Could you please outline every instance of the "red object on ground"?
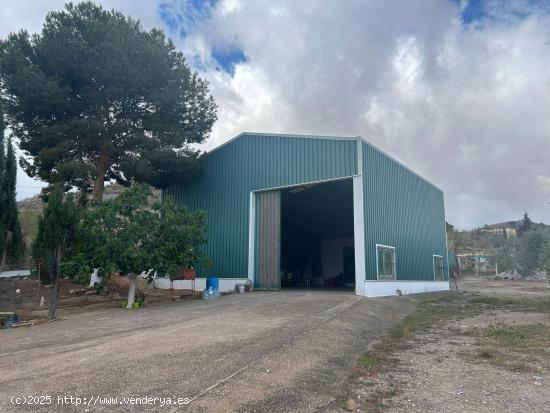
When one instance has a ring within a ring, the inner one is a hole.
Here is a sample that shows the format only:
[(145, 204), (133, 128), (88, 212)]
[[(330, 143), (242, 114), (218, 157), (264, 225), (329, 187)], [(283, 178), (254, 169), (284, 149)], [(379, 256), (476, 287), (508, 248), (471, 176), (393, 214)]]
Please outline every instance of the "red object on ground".
[(184, 269), (180, 269), (177, 271), (175, 279), (178, 280), (195, 280), (196, 278), (196, 273), (194, 268), (186, 268)]
[(174, 301), (173, 292), (173, 281), (176, 280), (190, 280), (191, 282), (192, 290), (194, 294), (195, 290), (195, 285), (196, 273), (194, 268), (184, 268), (177, 270), (175, 277), (173, 278), (175, 279), (171, 279), (170, 288), (170, 294), (172, 301)]

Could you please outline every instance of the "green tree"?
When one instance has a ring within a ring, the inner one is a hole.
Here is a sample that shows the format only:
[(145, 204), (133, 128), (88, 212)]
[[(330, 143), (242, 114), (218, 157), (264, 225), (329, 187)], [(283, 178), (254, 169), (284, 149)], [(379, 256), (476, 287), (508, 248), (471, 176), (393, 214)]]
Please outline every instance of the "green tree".
[(139, 22), (114, 10), (108, 11), (90, 1), (76, 4), (68, 3), (63, 10), (48, 13), (41, 34), (31, 35), (25, 31), (10, 34), (5, 41), (0, 42), (0, 80), (7, 105), (7, 118), (25, 156), (21, 163), (28, 175), (51, 183), (60, 182), (89, 192), (93, 187), (94, 199), (102, 200), (105, 179), (128, 185), (133, 181), (147, 183), (162, 188), (191, 175), (196, 169), (199, 153), (189, 145), (202, 142), (208, 137), (216, 117), (216, 107), (206, 82), (189, 69), (183, 56), (159, 29), (144, 31)]
[(71, 193), (65, 196), (61, 185), (56, 185), (51, 193), (49, 193), (47, 204), (42, 217), (39, 222), (39, 228), (37, 237), (33, 245), (33, 250), (38, 250), (47, 251), (53, 259), (53, 284), (50, 291), (50, 298), (48, 319), (55, 319), (55, 315), (59, 301), (60, 285), (62, 270), (62, 266), (68, 257), (67, 253), (75, 240), (79, 219), (79, 209)]
[(18, 217), (16, 199), (16, 185), (17, 163), (14, 148), (10, 138), (7, 143), (7, 152), (5, 152), (4, 135), (5, 128), (4, 117), (1, 106), (0, 108), (0, 254), (0, 270), (6, 267), (9, 262), (16, 262), (22, 255), (24, 251), (24, 246)]
[(548, 281), (550, 284), (550, 232), (546, 232), (539, 261), (540, 263), (540, 267), (545, 271), (547, 275)]
[(208, 264), (207, 260), (201, 249), (202, 245), (206, 243), (206, 213), (200, 210), (193, 213), (188, 212), (185, 207), (176, 203), (170, 196), (154, 206), (154, 211), (158, 211), (155, 232), (156, 236), (156, 248), (152, 251), (154, 255), (155, 268), (160, 274), (167, 275), (171, 278), (175, 277), (177, 269), (194, 267), (199, 264)]
[(136, 279), (142, 272), (155, 270), (163, 274), (172, 275), (178, 268), (205, 263), (205, 258), (200, 249), (205, 240), (204, 236), (206, 223), (205, 214), (200, 211), (192, 213), (168, 198), (153, 205), (147, 204), (151, 194), (149, 189), (142, 185), (135, 185), (115, 199), (92, 205), (84, 214), (79, 238), (80, 254), (74, 259), (86, 272), (93, 268), (100, 268), (99, 275), (105, 277), (114, 272), (118, 272), (130, 280), (127, 304), (127, 308), (131, 308), (135, 298)]
[(513, 272), (517, 270), (517, 246), (510, 243), (507, 243), (500, 247), (495, 250), (495, 263), (498, 267), (499, 272), (507, 271), (508, 272)]
[(534, 230), (526, 233), (521, 237), (518, 255), (518, 265), (520, 274), (524, 276), (532, 275), (540, 266), (540, 259), (543, 249), (545, 238), (543, 231), (539, 230)]
[[(4, 134), (5, 130), (4, 115), (2, 106), (0, 100), (0, 253), (1, 253), (0, 257), (3, 257), (5, 249), (6, 219), (7, 207), (6, 202), (5, 179), (5, 168), (6, 162), (5, 155)], [(2, 263), (4, 258), (0, 258), (0, 272), (2, 269), (3, 265)]]
[(456, 234), (457, 232), (454, 226), (454, 225), (447, 221), (446, 222), (446, 226), (447, 242), (449, 251), (454, 251), (455, 249)]
[(526, 210), (523, 214), (523, 219), (522, 217), (521, 223), (517, 231), (521, 234), (520, 235), (525, 233), (533, 229), (533, 223)]

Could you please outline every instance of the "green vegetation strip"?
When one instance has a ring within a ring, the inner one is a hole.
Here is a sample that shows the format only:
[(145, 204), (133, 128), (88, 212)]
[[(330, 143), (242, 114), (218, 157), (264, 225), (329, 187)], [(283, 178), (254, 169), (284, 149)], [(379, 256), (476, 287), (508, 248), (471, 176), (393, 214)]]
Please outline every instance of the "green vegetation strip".
[(476, 296), (468, 300), (468, 303), (472, 305), (484, 305), (488, 307), (503, 309), (510, 309), (519, 311), (536, 312), (550, 312), (550, 297), (544, 297), (530, 298), (522, 297), (518, 298), (512, 297), (490, 296)]
[(380, 371), (386, 365), (395, 361), (389, 356), (401, 346), (402, 341), (414, 337), (415, 332), (447, 319), (456, 315), (454, 308), (450, 303), (457, 301), (457, 295), (447, 295), (433, 299), (427, 299), (419, 304), (418, 308), (411, 314), (407, 316), (398, 323), (367, 352), (359, 359), (356, 373), (363, 376), (368, 376), (373, 375)]
[[(484, 329), (476, 330), (472, 333), (477, 337), (479, 349), (473, 356), (485, 360), (495, 366), (502, 367), (512, 371), (521, 372), (539, 372), (542, 365), (547, 364), (550, 357), (550, 349), (548, 345), (550, 341), (550, 326), (541, 323), (520, 325), (510, 325), (501, 323), (497, 323)], [(465, 357), (470, 357), (466, 353)]]

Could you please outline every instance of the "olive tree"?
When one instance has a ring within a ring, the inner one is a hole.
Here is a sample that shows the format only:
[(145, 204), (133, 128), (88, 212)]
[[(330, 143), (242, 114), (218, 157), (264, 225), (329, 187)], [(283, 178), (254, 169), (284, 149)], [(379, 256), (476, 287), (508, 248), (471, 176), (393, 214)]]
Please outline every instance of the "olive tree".
[(75, 257), (75, 261), (81, 263), (83, 269), (99, 268), (99, 275), (103, 277), (115, 272), (127, 277), (130, 281), (127, 304), (127, 308), (131, 308), (135, 298), (136, 279), (142, 272), (151, 270), (170, 275), (182, 266), (197, 265), (206, 261), (201, 249), (205, 241), (206, 216), (203, 211), (189, 212), (169, 198), (151, 205), (148, 202), (151, 194), (149, 188), (143, 185), (135, 185), (115, 199), (91, 205), (83, 216), (79, 239), (79, 254)]
[(540, 260), (543, 249), (545, 238), (545, 233), (541, 230), (531, 230), (524, 233), (521, 238), (520, 241), (518, 256), (518, 264), (519, 270), (522, 276), (529, 276), (535, 273), (536, 270), (540, 268)]

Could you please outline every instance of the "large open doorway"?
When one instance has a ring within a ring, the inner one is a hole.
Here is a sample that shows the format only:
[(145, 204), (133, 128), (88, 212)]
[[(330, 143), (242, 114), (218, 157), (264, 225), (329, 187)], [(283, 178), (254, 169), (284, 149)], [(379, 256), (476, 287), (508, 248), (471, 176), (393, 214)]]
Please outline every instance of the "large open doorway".
[(351, 179), (292, 187), (280, 190), (280, 286), (284, 288), (347, 289), (353, 292), (355, 285), (354, 229), (353, 204), (353, 187)]

